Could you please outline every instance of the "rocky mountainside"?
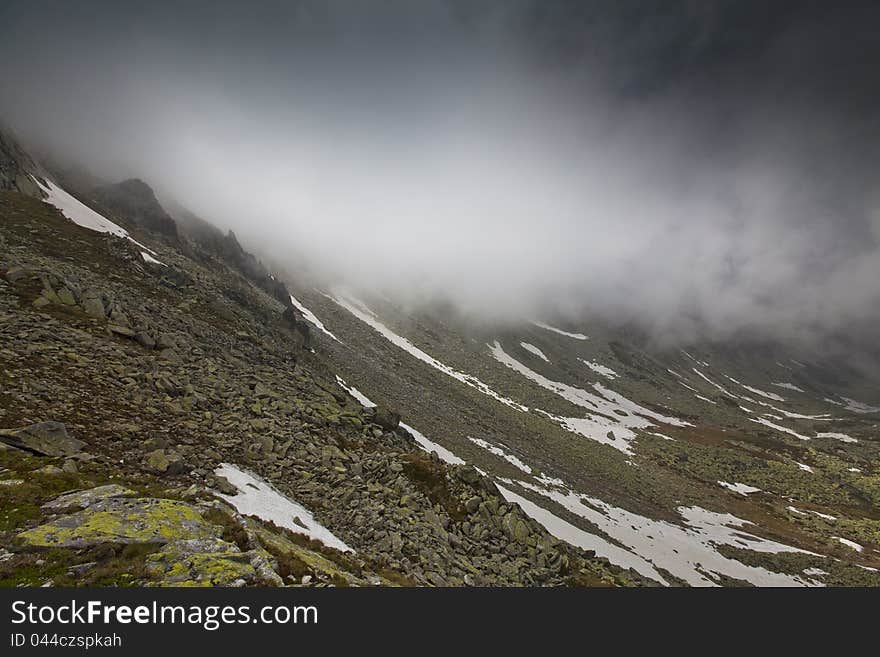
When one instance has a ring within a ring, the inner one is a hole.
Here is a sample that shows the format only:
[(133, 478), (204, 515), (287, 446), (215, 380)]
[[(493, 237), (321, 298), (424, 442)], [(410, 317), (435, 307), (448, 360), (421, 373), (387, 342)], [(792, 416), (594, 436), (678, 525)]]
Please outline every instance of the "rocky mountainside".
[(699, 344), (664, 349), (590, 317), (576, 323), (547, 318), (500, 327), (475, 326), (448, 309), (413, 312), (377, 295), (351, 289), (332, 289), (267, 268), (236, 239), (178, 208), (161, 215), (177, 219), (176, 240), (119, 204), (113, 216), (89, 195), (32, 174), (38, 167), (7, 139), (5, 176), (25, 182), (0, 194), (0, 581), (6, 584), (269, 585), (880, 585), (880, 390), (841, 363), (815, 360), (777, 345)]
[(31, 176), (40, 175), (39, 168), (27, 152), (19, 146), (18, 142), (12, 137), (11, 133), (0, 125), (0, 191), (18, 191), (29, 196), (41, 196), (40, 190)]
[(647, 579), (558, 539), (503, 496), (494, 482), (469, 465), (452, 466), (422, 449), (399, 415), (384, 407), (367, 408), (338, 385), (337, 375), (322, 355), (308, 350), (298, 314), (253, 280), (253, 273), (190, 242), (185, 249), (152, 237), (145, 224), (129, 220), (130, 233), (49, 183), (49, 203), (19, 190), (0, 192), (0, 546), (0, 582), (9, 585), (246, 585), (482, 585), (635, 584)]

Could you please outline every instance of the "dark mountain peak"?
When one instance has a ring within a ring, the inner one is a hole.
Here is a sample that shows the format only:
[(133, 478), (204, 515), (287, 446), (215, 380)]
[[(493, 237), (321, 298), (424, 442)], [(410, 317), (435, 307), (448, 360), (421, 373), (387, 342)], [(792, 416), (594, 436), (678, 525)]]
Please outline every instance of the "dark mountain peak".
[(152, 188), (142, 180), (135, 177), (121, 182), (96, 188), (94, 193), (98, 201), (111, 213), (143, 229), (177, 239), (178, 235), (177, 226), (175, 222), (158, 201)]
[(131, 178), (116, 184), (116, 187), (132, 195), (158, 204), (154, 191), (146, 182), (139, 178)]

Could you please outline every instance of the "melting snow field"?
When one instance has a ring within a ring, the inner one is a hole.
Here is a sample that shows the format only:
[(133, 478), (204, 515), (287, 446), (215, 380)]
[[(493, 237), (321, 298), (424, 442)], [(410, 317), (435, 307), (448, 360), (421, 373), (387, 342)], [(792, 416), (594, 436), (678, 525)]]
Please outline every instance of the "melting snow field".
[(329, 298), (375, 330), (392, 343), (421, 361), (449, 376), (491, 397), (512, 408), (522, 411), (529, 411), (527, 407), (503, 396), (493, 390), (486, 384), (475, 377), (458, 371), (442, 363), (414, 345), (407, 339), (397, 334), (379, 321), (375, 314), (371, 311), (361, 302), (338, 295)]
[[(747, 581), (758, 586), (807, 586), (820, 584), (794, 576), (770, 571), (760, 567), (749, 566), (724, 556), (716, 548), (723, 545), (765, 553), (793, 552), (811, 554), (800, 549), (747, 533), (742, 527), (752, 524), (730, 514), (712, 512), (698, 507), (680, 507), (678, 511), (684, 520), (684, 526), (651, 519), (610, 505), (598, 499), (580, 495), (569, 490), (550, 490), (527, 482), (519, 481), (520, 485), (556, 502), (568, 510), (595, 525), (612, 539), (628, 547), (626, 561), (615, 561), (621, 555), (601, 554), (618, 565), (634, 568), (644, 575), (662, 583), (667, 583), (656, 571), (661, 568), (695, 586), (718, 586), (717, 576), (726, 576)], [(639, 567), (632, 565), (634, 557)], [(542, 518), (533, 516), (540, 522)]]
[(527, 351), (549, 363), (550, 361), (542, 351), (537, 347), (529, 343), (524, 342), (520, 342), (520, 345)]
[(224, 477), (240, 491), (235, 495), (217, 494), (235, 507), (238, 512), (244, 515), (253, 515), (295, 532), (320, 541), (329, 547), (342, 551), (353, 550), (315, 520), (311, 513), (304, 507), (283, 495), (267, 482), (233, 465), (225, 463), (215, 470), (215, 474)]
[(583, 334), (577, 333), (573, 333), (562, 330), (546, 324), (538, 322), (534, 322), (534, 325), (544, 329), (573, 339), (580, 340), (587, 340), (590, 338), (588, 336)]
[(111, 221), (93, 210), (47, 179), (45, 185), (32, 175), (33, 180), (47, 195), (45, 201), (59, 210), (69, 219), (80, 226), (96, 232), (112, 234), (129, 240), (148, 252), (155, 253), (150, 249), (133, 239), (126, 230)]
[(619, 375), (612, 369), (593, 361), (588, 361), (579, 358), (580, 361), (593, 371), (609, 379), (615, 379)]
[[(498, 488), (505, 499), (520, 506), (525, 513), (545, 527), (556, 538), (595, 553), (624, 568), (631, 568), (646, 577), (665, 585), (670, 584), (660, 571), (662, 569), (695, 586), (715, 586), (717, 575), (724, 575), (766, 586), (822, 586), (820, 582), (749, 566), (723, 556), (717, 550), (717, 546), (726, 545), (767, 553), (805, 552), (799, 549), (746, 533), (742, 528), (750, 523), (729, 514), (720, 514), (696, 507), (682, 507), (678, 509), (684, 520), (684, 526), (651, 519), (613, 506), (598, 499), (576, 494), (567, 488), (562, 480), (541, 475), (535, 483), (500, 478)], [(596, 526), (613, 540), (607, 539), (576, 526), (510, 489), (515, 483), (553, 501)], [(450, 451), (429, 440), (411, 427), (400, 424), (414, 435), (421, 446), (428, 451), (436, 451), (442, 460), (455, 464), (464, 464), (463, 460)], [(473, 443), (509, 461), (527, 475), (533, 473), (533, 469), (519, 459), (487, 441), (470, 437)], [(354, 387), (337, 376), (337, 383), (368, 408), (375, 405)], [(744, 494), (758, 490), (744, 484), (729, 484)]]
[(687, 426), (687, 423), (676, 418), (663, 416), (643, 407), (598, 383), (593, 384), (594, 393), (563, 383), (550, 380), (527, 367), (505, 352), (496, 340), (490, 347), (493, 357), (503, 364), (550, 391), (590, 412), (586, 418), (572, 417), (563, 417), (540, 411), (561, 424), (566, 429), (615, 448), (628, 455), (632, 454), (631, 442), (637, 437), (634, 429), (645, 429), (653, 426), (651, 420), (676, 426)]
[(624, 568), (630, 568), (644, 576), (668, 586), (668, 583), (651, 563), (626, 549), (611, 543), (605, 539), (582, 529), (562, 519), (526, 498), (519, 495), (502, 485), (498, 484), (498, 489), (507, 501), (518, 504), (526, 514), (538, 522), (554, 537), (581, 548), (594, 551), (598, 556), (606, 558), (611, 562)]
[(290, 300), (293, 306), (297, 308), (306, 320), (335, 341), (340, 342), (336, 336), (326, 328), (324, 324), (308, 309), (291, 294), (290, 296)]

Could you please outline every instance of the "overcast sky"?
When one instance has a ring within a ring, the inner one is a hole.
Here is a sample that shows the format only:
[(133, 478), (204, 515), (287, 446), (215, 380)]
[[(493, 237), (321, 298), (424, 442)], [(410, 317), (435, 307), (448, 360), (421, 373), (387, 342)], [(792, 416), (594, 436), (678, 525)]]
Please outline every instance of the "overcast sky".
[(662, 336), (757, 334), (821, 338), (833, 333), (876, 345), (880, 324), (880, 89), (877, 3), (760, 1), (440, 2), (207, 2), (171, 3), (3, 1), (0, 8), (0, 117), (27, 141), (47, 146), (111, 179), (137, 175), (220, 227), (234, 229), (243, 242), (276, 262), (308, 262), (334, 278), (383, 287), (409, 298), (447, 297), (466, 310), (496, 317), (523, 317), (550, 310), (586, 311), (637, 322)]

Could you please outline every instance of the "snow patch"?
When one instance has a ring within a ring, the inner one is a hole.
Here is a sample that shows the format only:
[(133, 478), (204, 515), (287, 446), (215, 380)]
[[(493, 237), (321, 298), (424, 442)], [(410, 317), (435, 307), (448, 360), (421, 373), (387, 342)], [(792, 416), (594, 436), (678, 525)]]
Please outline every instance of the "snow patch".
[(291, 294), (290, 296), (290, 300), (293, 306), (297, 308), (303, 316), (305, 320), (312, 324), (322, 332), (337, 342), (341, 342), (333, 333), (329, 331), (321, 321), (308, 309)]
[(749, 420), (766, 426), (780, 432), (789, 434), (801, 440), (810, 440), (811, 438), (798, 433), (795, 431), (786, 427), (776, 424), (762, 417), (757, 418), (749, 418)]
[(786, 382), (775, 382), (770, 385), (772, 385), (781, 388), (791, 390), (797, 392), (804, 393), (805, 391), (797, 386), (793, 384)]
[(880, 413), (880, 408), (869, 405), (852, 399), (847, 397), (841, 397), (846, 402), (845, 409), (860, 414)]
[(831, 537), (835, 539), (840, 543), (858, 552), (862, 552), (865, 548), (863, 546), (853, 541), (837, 536)]
[(132, 238), (126, 230), (90, 208), (48, 179), (44, 185), (36, 177), (31, 177), (47, 196), (45, 201), (59, 210), (69, 219), (80, 226), (99, 233), (107, 233), (129, 240), (147, 252), (152, 253), (156, 252)]
[(445, 374), (485, 394), (510, 407), (520, 411), (529, 411), (527, 407), (503, 396), (493, 390), (489, 386), (473, 376), (458, 371), (442, 363), (414, 345), (407, 339), (397, 334), (379, 321), (375, 314), (360, 301), (340, 295), (328, 297), (368, 325), (389, 341), (418, 359)]
[[(597, 499), (578, 494), (570, 490), (549, 490), (527, 482), (519, 481), (519, 485), (554, 501), (570, 512), (583, 518), (600, 529), (605, 534), (628, 548), (622, 557), (627, 557), (630, 562), (616, 561), (613, 556), (604, 555), (619, 566), (630, 567), (633, 553), (657, 570), (663, 569), (694, 586), (715, 586), (720, 583), (711, 575), (731, 577), (748, 581), (759, 586), (807, 586), (815, 584), (795, 576), (770, 571), (761, 567), (749, 566), (724, 556), (717, 550), (718, 546), (725, 545), (765, 553), (812, 553), (748, 533), (743, 528), (751, 523), (730, 514), (713, 512), (699, 507), (678, 507), (684, 526), (655, 520), (618, 508)], [(663, 583), (663, 580), (647, 574), (642, 563), (641, 573)]]
[(217, 494), (229, 503), (242, 515), (252, 515), (321, 542), (327, 546), (342, 551), (354, 551), (315, 520), (312, 514), (306, 508), (285, 496), (264, 480), (231, 464), (225, 463), (215, 470), (215, 474), (224, 477), (240, 491), (235, 495)]
[(697, 369), (695, 368), (691, 368), (695, 373), (711, 385), (718, 389), (724, 394), (733, 398), (737, 397), (731, 393), (722, 386), (709, 378)]
[(482, 439), (476, 438), (468, 436), (469, 440), (475, 444), (491, 453), (504, 459), (526, 474), (532, 474), (532, 469), (518, 458), (498, 447)]
[(430, 453), (435, 452), (439, 458), (447, 463), (455, 465), (464, 465), (465, 461), (446, 448), (430, 440), (420, 432), (410, 425), (401, 422), (400, 426), (411, 433), (421, 448)]
[(568, 543), (586, 550), (593, 550), (597, 556), (606, 558), (612, 563), (626, 569), (630, 568), (644, 576), (665, 585), (669, 584), (650, 562), (624, 548), (613, 544), (601, 537), (590, 533), (564, 520), (528, 499), (517, 494), (501, 484), (496, 485), (506, 501), (518, 504), (526, 514), (538, 522), (553, 536)]
[(678, 426), (688, 426), (687, 422), (674, 418), (661, 415), (639, 405), (598, 383), (593, 384), (594, 393), (560, 382), (553, 381), (532, 370), (505, 352), (496, 340), (490, 347), (493, 357), (498, 361), (555, 394), (588, 411), (587, 417), (562, 417), (537, 409), (570, 431), (615, 448), (628, 455), (632, 454), (630, 443), (637, 437), (633, 429), (645, 429), (653, 426), (652, 421)]
[(774, 393), (768, 392), (740, 383), (741, 386), (746, 389), (753, 393), (764, 397), (773, 401), (782, 402), (786, 401), (785, 398), (778, 395)]
[(718, 483), (722, 486), (732, 491), (745, 496), (746, 495), (757, 492), (761, 492), (761, 489), (745, 484), (736, 482), (732, 483), (718, 480)]
[(614, 379), (618, 377), (618, 374), (612, 369), (606, 366), (600, 364), (594, 361), (588, 361), (579, 358), (579, 360), (592, 370), (597, 373), (609, 379)]
[[(427, 452), (435, 452), (441, 460), (451, 464), (464, 464), (465, 461), (446, 448), (430, 440), (419, 431), (410, 425), (401, 422), (400, 426), (413, 435), (418, 445)], [(338, 384), (360, 403), (367, 408), (372, 408), (377, 405), (374, 403), (356, 388), (352, 386), (348, 386), (344, 380), (337, 375), (336, 378)]]
[(537, 347), (529, 343), (524, 342), (520, 342), (520, 345), (527, 351), (549, 363), (550, 361), (542, 351)]
[(363, 406), (367, 408), (372, 408), (377, 405), (373, 402), (359, 391), (359, 390), (352, 386), (348, 386), (344, 380), (337, 375), (336, 378), (338, 385), (339, 385), (350, 394)]
[(857, 443), (858, 440), (846, 434), (837, 432), (824, 432), (816, 434), (818, 438), (829, 438), (838, 440), (845, 443)]
[(163, 266), (168, 266), (163, 263), (155, 258), (146, 251), (141, 251), (141, 255), (144, 261), (148, 263)]
[(534, 325), (549, 331), (574, 339), (581, 340), (587, 340), (590, 338), (588, 336), (583, 334), (577, 333), (573, 333), (565, 331), (543, 323), (537, 322), (533, 322)]

